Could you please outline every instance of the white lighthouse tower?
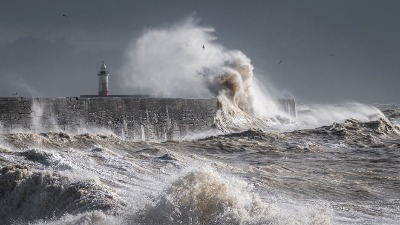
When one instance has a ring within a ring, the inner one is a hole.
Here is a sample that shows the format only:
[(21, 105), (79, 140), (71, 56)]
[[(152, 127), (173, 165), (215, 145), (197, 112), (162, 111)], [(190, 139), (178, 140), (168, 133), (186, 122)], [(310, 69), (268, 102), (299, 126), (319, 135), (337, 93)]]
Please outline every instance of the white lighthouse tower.
[(98, 91), (98, 96), (107, 96), (109, 95), (108, 82), (108, 74), (109, 76), (107, 69), (106, 71), (106, 66), (103, 60), (102, 63), (99, 73), (98, 71), (99, 82)]

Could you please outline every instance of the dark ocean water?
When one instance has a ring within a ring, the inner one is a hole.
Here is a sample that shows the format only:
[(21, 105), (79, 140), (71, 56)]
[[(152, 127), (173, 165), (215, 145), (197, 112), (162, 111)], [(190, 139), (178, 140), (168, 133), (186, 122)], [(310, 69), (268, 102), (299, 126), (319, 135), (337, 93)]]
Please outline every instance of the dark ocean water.
[(364, 121), (351, 118), (317, 127), (307, 126), (277, 129), (277, 125), (270, 129), (253, 128), (239, 132), (217, 132), (213, 135), (200, 135), (183, 140), (162, 142), (130, 142), (111, 133), (99, 133), (71, 134), (60, 132), (34, 133), (28, 132), (2, 133), (0, 137), (0, 224), (244, 224), (400, 224), (400, 105), (376, 105), (385, 116)]

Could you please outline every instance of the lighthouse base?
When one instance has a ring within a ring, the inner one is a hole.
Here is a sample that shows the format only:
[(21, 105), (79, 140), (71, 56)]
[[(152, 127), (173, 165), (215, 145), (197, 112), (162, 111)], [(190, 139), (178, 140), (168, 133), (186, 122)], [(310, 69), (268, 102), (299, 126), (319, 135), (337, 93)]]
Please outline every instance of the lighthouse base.
[(109, 94), (109, 92), (107, 91), (99, 91), (98, 94), (98, 96), (108, 96)]

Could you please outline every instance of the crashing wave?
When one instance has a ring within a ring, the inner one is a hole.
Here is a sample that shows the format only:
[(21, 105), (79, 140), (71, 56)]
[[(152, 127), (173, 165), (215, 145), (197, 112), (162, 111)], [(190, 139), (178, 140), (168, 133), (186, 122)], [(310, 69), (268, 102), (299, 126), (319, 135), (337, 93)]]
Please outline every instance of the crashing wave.
[[(213, 34), (214, 29), (199, 26), (195, 19), (190, 18), (181, 23), (164, 29), (154, 29), (148, 30), (130, 46), (127, 52), (125, 64), (121, 74), (124, 81), (124, 87), (129, 91), (134, 90), (141, 93), (150, 93), (165, 97), (202, 98), (218, 97), (221, 109), (216, 118), (217, 127), (226, 132), (243, 130), (256, 126), (264, 126), (270, 118), (274, 118), (278, 115), (285, 117), (285, 113), (281, 113), (276, 100), (272, 97), (267, 89), (260, 87), (253, 74), (254, 68), (249, 58), (239, 50), (228, 50), (216, 42), (216, 38)], [(204, 50), (200, 47), (206, 45)], [(162, 48), (158, 47), (162, 44)]]
[(89, 181), (72, 182), (67, 178), (51, 172), (39, 172), (33, 171), (29, 166), (21, 165), (5, 166), (0, 169), (0, 224), (9, 224), (20, 221), (26, 222), (41, 219), (56, 219), (67, 213), (70, 214), (76, 214), (94, 210), (113, 211), (122, 205), (121, 201), (112, 193), (96, 183)]
[(217, 225), (226, 224), (287, 224), (293, 223), (298, 224), (302, 224), (306, 221), (317, 224), (329, 224), (332, 222), (322, 213), (315, 218), (297, 217), (286, 216), (277, 205), (264, 203), (258, 195), (251, 191), (251, 187), (246, 182), (234, 179), (230, 179), (224, 178), (217, 174), (208, 172), (191, 172), (176, 181), (166, 190), (162, 194), (154, 204), (148, 205), (140, 212), (138, 212), (139, 216), (135, 216), (134, 221), (138, 224), (213, 224)]
[(297, 119), (296, 112), (290, 112), (291, 108), (285, 110), (279, 101), (279, 94), (272, 95), (271, 91), (275, 88), (269, 88), (266, 83), (262, 83), (253, 72), (254, 68), (249, 57), (239, 50), (230, 50), (217, 43), (213, 28), (199, 26), (198, 21), (192, 17), (182, 22), (166, 28), (150, 29), (143, 33), (127, 50), (126, 59), (121, 75), (124, 82), (123, 86), (129, 92), (133, 91), (144, 94), (153, 94), (164, 97), (199, 98), (217, 97), (220, 108), (215, 117), (216, 128), (224, 132), (237, 132), (246, 130), (250, 128), (259, 128), (268, 129), (272, 127), (287, 126), (287, 130), (293, 130), (293, 126), (312, 128), (339, 122), (352, 118), (369, 121), (371, 115), (383, 115), (380, 111), (374, 107), (361, 104), (321, 105), (309, 105), (302, 110)]

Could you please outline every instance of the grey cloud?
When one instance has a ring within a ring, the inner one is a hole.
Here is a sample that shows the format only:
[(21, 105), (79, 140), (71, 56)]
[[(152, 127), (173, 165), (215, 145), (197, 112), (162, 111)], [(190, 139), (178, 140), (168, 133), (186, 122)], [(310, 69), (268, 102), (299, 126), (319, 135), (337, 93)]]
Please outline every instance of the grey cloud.
[[(254, 65), (256, 74), (275, 84), (277, 90), (287, 90), (299, 99), (323, 102), (354, 100), (366, 102), (399, 102), (400, 88), (399, 64), (400, 54), (400, 31), (398, 27), (400, 2), (395, 0), (378, 1), (370, 0), (359, 1), (351, 0), (323, 1), (318, 0), (286, 1), (271, 0), (267, 1), (158, 1), (154, 0), (146, 1), (82, 1), (72, 0), (68, 1), (40, 0), (34, 1), (4, 0), (0, 8), (0, 34), (4, 34), (0, 39), (0, 80), (12, 81), (17, 76), (28, 83), (44, 95), (65, 96), (96, 93), (96, 61), (105, 60), (110, 70), (110, 88), (112, 94), (124, 94), (120, 87), (118, 78), (127, 46), (145, 30), (152, 27), (163, 27), (180, 21), (192, 14), (201, 19), (200, 25), (215, 27), (218, 41), (228, 49), (239, 49), (249, 57)], [(15, 86), (2, 83), (0, 87), (0, 96), (6, 96), (15, 91)], [(68, 18), (61, 17), (61, 13), (67, 14)]]

